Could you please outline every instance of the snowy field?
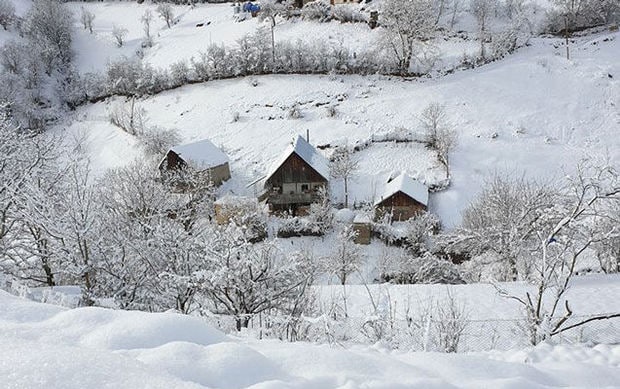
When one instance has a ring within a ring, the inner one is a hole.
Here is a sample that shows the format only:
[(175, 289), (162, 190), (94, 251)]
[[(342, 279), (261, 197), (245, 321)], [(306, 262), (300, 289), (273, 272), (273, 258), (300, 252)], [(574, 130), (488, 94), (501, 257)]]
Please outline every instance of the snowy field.
[(246, 388), (340, 388), (345, 389), (368, 388), (562, 388), (615, 388), (620, 380), (620, 346), (548, 345), (506, 352), (450, 354), (389, 351), (379, 346), (344, 349), (338, 346), (251, 340), (226, 336), (197, 318), (170, 313), (157, 314), (90, 308), (68, 309), (21, 299), (0, 291), (0, 368), (1, 386), (8, 389), (49, 388), (211, 388), (231, 389)]

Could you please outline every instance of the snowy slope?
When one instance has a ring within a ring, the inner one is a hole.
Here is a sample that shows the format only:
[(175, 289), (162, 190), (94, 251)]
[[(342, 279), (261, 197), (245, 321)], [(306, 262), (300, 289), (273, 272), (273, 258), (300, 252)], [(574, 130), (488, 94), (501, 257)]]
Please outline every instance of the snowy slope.
[[(230, 156), (233, 179), (224, 189), (239, 194), (253, 195), (252, 189), (245, 186), (263, 174), (294, 137), (309, 130), (313, 145), (363, 141), (377, 134), (402, 127), (419, 132), (419, 114), (429, 102), (437, 101), (446, 105), (450, 119), (459, 135), (459, 143), (451, 158), (452, 185), (448, 190), (431, 196), (430, 208), (438, 212), (446, 227), (458, 223), (461, 210), (495, 171), (514, 171), (545, 179), (557, 177), (572, 171), (580, 157), (608, 157), (616, 166), (620, 162), (620, 34), (616, 32), (576, 39), (571, 61), (562, 57), (563, 49), (559, 40), (544, 38), (533, 39), (531, 46), (504, 60), (470, 71), (463, 71), (438, 79), (406, 81), (397, 78), (348, 76), (269, 76), (211, 82), (177, 89), (140, 101), (151, 123), (164, 127), (180, 129), (185, 143), (209, 137)], [(395, 171), (404, 171), (429, 186), (445, 180), (445, 172), (432, 153), (420, 144), (376, 143), (358, 154), (361, 160), (360, 169), (351, 186), (352, 200), (371, 202), (376, 198), (388, 176)], [(70, 132), (82, 131), (97, 138), (93, 165), (99, 170), (129, 161), (141, 151), (131, 147), (133, 140), (106, 122), (111, 102), (82, 107), (70, 122), (62, 125)], [(289, 119), (287, 113), (296, 103), (304, 116), (300, 119)], [(336, 107), (337, 115), (333, 118), (326, 115), (326, 106)], [(336, 198), (341, 196), (341, 185), (336, 181), (333, 186)], [(109, 158), (122, 149), (123, 159)], [(240, 120), (232, 121), (237, 112)]]
[(157, 314), (109, 310), (101, 308), (81, 308), (69, 310), (26, 301), (0, 291), (0, 307), (9, 307), (0, 309), (0, 373), (3, 388), (141, 388), (348, 388), (550, 388), (570, 386), (574, 388), (613, 388), (620, 382), (620, 346), (541, 346), (520, 351), (468, 354), (452, 354), (394, 352), (372, 347), (355, 347), (351, 349), (303, 343), (285, 343), (278, 341), (243, 341), (225, 336), (196, 318), (170, 313)]

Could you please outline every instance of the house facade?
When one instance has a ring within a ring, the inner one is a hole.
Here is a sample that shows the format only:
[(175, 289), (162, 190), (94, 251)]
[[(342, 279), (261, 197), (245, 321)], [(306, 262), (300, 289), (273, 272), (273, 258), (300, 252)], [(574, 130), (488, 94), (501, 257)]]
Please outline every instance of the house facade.
[(393, 221), (405, 221), (426, 210), (428, 205), (428, 187), (403, 173), (387, 182), (383, 194), (375, 203), (375, 213), (377, 218), (381, 218), (386, 214), (391, 213)]
[(213, 185), (218, 186), (231, 177), (228, 157), (210, 141), (205, 139), (197, 142), (175, 146), (168, 151), (159, 166), (161, 172), (189, 168), (211, 181)]
[(264, 192), (260, 199), (266, 199), (272, 211), (290, 211), (294, 214), (304, 213), (309, 205), (319, 199), (319, 193), (322, 188), (326, 189), (328, 185), (329, 170), (327, 160), (303, 138), (299, 136), (287, 148), (271, 167), (264, 181)]

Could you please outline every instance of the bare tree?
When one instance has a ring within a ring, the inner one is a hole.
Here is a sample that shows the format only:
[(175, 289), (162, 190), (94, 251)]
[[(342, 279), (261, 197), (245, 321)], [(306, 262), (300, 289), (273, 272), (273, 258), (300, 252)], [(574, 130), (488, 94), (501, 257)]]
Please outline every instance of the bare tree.
[(171, 5), (166, 3), (161, 3), (156, 9), (156, 10), (160, 17), (164, 19), (168, 28), (172, 28), (171, 27), (174, 22), (174, 13)]
[(472, 13), (476, 19), (478, 26), (479, 30), (478, 34), (479, 34), (478, 38), (480, 42), (480, 58), (483, 59), (486, 57), (485, 48), (485, 42), (487, 38), (488, 23), (491, 16), (497, 4), (497, 0), (473, 0), (470, 4), (470, 9)]
[(459, 11), (459, 7), (461, 4), (461, 0), (452, 0), (452, 13), (450, 21), (450, 29), (454, 28), (454, 26), (457, 20), (457, 16)]
[(448, 120), (445, 106), (436, 102), (428, 105), (423, 111), (420, 118), (425, 135), (426, 142), (429, 147), (437, 151), (439, 161), (445, 166), (448, 177), (450, 176), (449, 163), (449, 155), (456, 145), (457, 141), (457, 134)]
[(349, 147), (345, 146), (336, 149), (330, 163), (330, 175), (336, 179), (342, 179), (344, 184), (344, 203), (346, 208), (348, 208), (348, 181), (355, 173), (359, 167), (359, 160), (354, 156), (353, 152)]
[(609, 231), (593, 228), (601, 220), (600, 205), (620, 202), (620, 182), (617, 170), (611, 166), (596, 167), (583, 162), (578, 168), (576, 176), (569, 178), (564, 200), (544, 211), (542, 218), (533, 224), (534, 233), (538, 243), (535, 252), (538, 257), (535, 266), (533, 285), (534, 291), (529, 291), (522, 295), (511, 293), (498, 287), (501, 295), (516, 301), (523, 307), (530, 341), (533, 345), (566, 331), (578, 327), (595, 320), (601, 320), (613, 317), (620, 317), (620, 313), (592, 317), (578, 322), (569, 322), (574, 312), (565, 296), (571, 285), (576, 267), (583, 253), (607, 235)]
[(272, 64), (275, 65), (275, 40), (274, 29), (276, 25), (276, 17), (280, 16), (287, 12), (292, 5), (290, 1), (265, 0), (261, 2), (261, 9), (258, 15), (260, 21), (268, 20), (269, 21), (271, 36), (271, 44)]
[(445, 301), (436, 304), (435, 313), (433, 320), (437, 337), (438, 345), (443, 352), (450, 353), (457, 353), (461, 337), (467, 327), (468, 321), (468, 316), (465, 304), (459, 302), (448, 288)]
[(328, 257), (324, 258), (325, 268), (327, 272), (337, 276), (341, 285), (345, 285), (349, 275), (358, 270), (364, 259), (359, 248), (354, 242), (356, 233), (349, 224), (341, 227), (338, 233), (338, 238), (332, 252)]
[(151, 34), (151, 25), (154, 17), (152, 11), (148, 9), (144, 12), (144, 13), (141, 18), (141, 21), (143, 25), (143, 30), (145, 34), (145, 42), (146, 46), (151, 47), (153, 44), (153, 42)]
[(81, 6), (80, 16), (80, 20), (84, 28), (84, 29), (88, 30), (91, 35), (93, 32), (93, 22), (95, 18), (95, 14), (89, 11), (85, 8)]
[(124, 42), (124, 39), (128, 32), (126, 28), (115, 25), (113, 25), (112, 34), (115, 39), (118, 46), (118, 47), (122, 47)]

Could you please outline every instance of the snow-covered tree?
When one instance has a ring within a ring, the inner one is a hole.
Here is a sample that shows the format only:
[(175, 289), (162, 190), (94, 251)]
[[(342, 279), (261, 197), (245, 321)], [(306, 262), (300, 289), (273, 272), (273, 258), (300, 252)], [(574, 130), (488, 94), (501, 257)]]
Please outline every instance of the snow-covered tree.
[(0, 24), (6, 31), (10, 25), (14, 22), (15, 18), (15, 6), (11, 0), (0, 0)]
[(384, 39), (397, 61), (400, 74), (408, 74), (413, 55), (413, 45), (416, 40), (425, 39), (429, 38), (435, 30), (435, 18), (433, 14), (433, 8), (431, 0), (385, 0), (382, 5), (382, 11), (380, 15), (380, 21), (385, 33)]
[(442, 239), (447, 239), (449, 246), (458, 251), (464, 251), (473, 256), (489, 253), (488, 259), (495, 263), (497, 273), (490, 276), (500, 281), (523, 279), (530, 275), (530, 259), (529, 255), (535, 236), (533, 226), (556, 200), (555, 191), (552, 187), (510, 173), (505, 176), (498, 174), (485, 183), (482, 191), (476, 199), (465, 209), (461, 227), (452, 233), (445, 234)]
[(7, 106), (5, 105), (0, 108), (0, 166), (0, 266), (5, 272), (21, 278), (35, 278), (34, 273), (24, 269), (24, 267), (31, 269), (31, 264), (24, 262), (19, 247), (21, 243), (18, 236), (21, 228), (20, 214), (23, 214), (23, 196), (29, 194), (28, 184), (36, 180), (39, 175), (53, 158), (53, 142), (45, 141), (26, 131), (21, 130), (12, 123), (6, 114)]
[(345, 208), (348, 208), (348, 200), (349, 194), (348, 183), (352, 176), (355, 174), (359, 167), (359, 160), (355, 156), (353, 151), (347, 146), (336, 148), (330, 160), (330, 174), (333, 179), (342, 179), (344, 187), (344, 202)]
[(437, 151), (439, 161), (445, 166), (448, 176), (450, 175), (449, 164), (449, 155), (456, 145), (457, 139), (457, 135), (448, 118), (445, 105), (435, 102), (429, 104), (423, 111), (420, 118), (425, 136), (425, 140), (429, 147)]
[(82, 24), (84, 29), (89, 31), (90, 35), (91, 34), (93, 33), (93, 22), (95, 18), (95, 14), (83, 7), (81, 7), (80, 12), (80, 20)]
[(248, 326), (250, 320), (254, 315), (273, 309), (278, 310), (303, 295), (312, 278), (312, 273), (304, 261), (296, 260), (300, 257), (285, 254), (272, 242), (252, 244), (245, 239), (243, 231), (232, 223), (224, 228), (217, 228), (210, 234), (208, 243), (205, 242), (206, 254), (210, 266), (201, 272), (198, 277), (202, 294), (213, 302), (215, 312), (225, 313), (235, 316), (237, 330)]
[(171, 5), (164, 3), (160, 3), (156, 9), (156, 10), (159, 16), (165, 21), (168, 28), (172, 28), (171, 27), (174, 22), (175, 16), (174, 17), (174, 12)]
[(288, 0), (287, 1), (267, 0), (263, 0), (260, 5), (261, 9), (258, 15), (260, 21), (268, 20), (270, 27), (271, 37), (272, 63), (275, 64), (275, 38), (274, 31), (276, 24), (276, 17), (285, 15), (292, 7), (292, 1)]
[(153, 42), (151, 34), (151, 27), (154, 17), (152, 11), (147, 9), (144, 13), (141, 18), (141, 21), (143, 25), (143, 29), (145, 36), (145, 45), (149, 47), (153, 46)]
[(595, 320), (601, 320), (613, 317), (620, 317), (620, 313), (592, 317), (576, 322), (571, 320), (574, 312), (565, 296), (571, 285), (576, 268), (584, 252), (613, 232), (616, 227), (601, 229), (599, 223), (607, 217), (601, 213), (601, 207), (620, 203), (620, 185), (619, 172), (612, 166), (607, 165), (601, 166), (592, 165), (590, 161), (579, 164), (576, 175), (568, 177), (566, 186), (563, 191), (565, 196), (544, 211), (538, 220), (533, 221), (531, 227), (536, 244), (532, 247), (535, 257), (531, 281), (534, 290), (522, 294), (512, 293), (497, 286), (500, 294), (516, 301), (522, 306), (530, 342), (534, 345), (570, 329), (575, 328)]
[(356, 234), (351, 225), (342, 225), (337, 234), (337, 239), (334, 244), (332, 251), (323, 261), (325, 271), (329, 274), (337, 277), (341, 285), (345, 285), (348, 278), (351, 274), (358, 270), (364, 261), (363, 255), (359, 247), (354, 242)]
[(497, 0), (472, 0), (470, 4), (470, 11), (474, 16), (478, 25), (478, 37), (480, 44), (480, 59), (486, 59), (485, 46), (485, 42), (487, 38), (489, 21), (492, 16), (494, 11), (497, 6)]
[(50, 74), (55, 69), (61, 70), (72, 60), (72, 53), (71, 49), (72, 39), (73, 16), (63, 3), (53, 0), (36, 0), (25, 17), (23, 24), (23, 29), (25, 33), (33, 43), (39, 47), (39, 54), (46, 68), (46, 73)]

